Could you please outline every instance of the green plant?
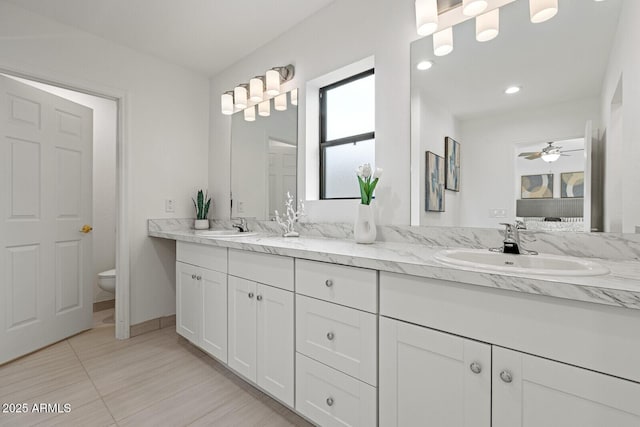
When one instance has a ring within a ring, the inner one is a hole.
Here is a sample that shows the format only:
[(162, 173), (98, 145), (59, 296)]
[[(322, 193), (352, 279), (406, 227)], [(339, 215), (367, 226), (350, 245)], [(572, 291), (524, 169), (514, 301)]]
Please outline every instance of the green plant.
[(373, 172), (370, 164), (364, 164), (357, 169), (356, 172), (360, 188), (361, 198), (361, 204), (366, 205), (370, 205), (373, 195), (375, 189), (382, 173), (382, 168), (377, 168)]
[(207, 219), (208, 212), (210, 207), (211, 199), (208, 195), (203, 192), (203, 190), (199, 190), (197, 194), (197, 201), (192, 198), (196, 212), (196, 219), (203, 220)]

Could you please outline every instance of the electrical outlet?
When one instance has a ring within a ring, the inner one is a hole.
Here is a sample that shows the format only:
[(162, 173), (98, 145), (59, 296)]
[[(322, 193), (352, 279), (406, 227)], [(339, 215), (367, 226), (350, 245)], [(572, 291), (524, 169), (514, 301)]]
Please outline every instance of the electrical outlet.
[(244, 214), (244, 203), (240, 201), (237, 201), (237, 214)]
[(503, 209), (499, 208), (497, 209), (490, 209), (489, 212), (489, 217), (492, 218), (505, 218), (507, 215), (506, 209)]
[(165, 202), (165, 212), (168, 213), (174, 213), (175, 211), (175, 200), (171, 199), (166, 199)]

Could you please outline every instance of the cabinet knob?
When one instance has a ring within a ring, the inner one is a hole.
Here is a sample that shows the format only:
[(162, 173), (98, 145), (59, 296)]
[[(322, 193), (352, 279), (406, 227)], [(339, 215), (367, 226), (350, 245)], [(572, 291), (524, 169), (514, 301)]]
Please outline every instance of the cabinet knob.
[(506, 383), (510, 383), (513, 381), (513, 377), (511, 373), (507, 370), (502, 370), (499, 375), (502, 381)]
[(262, 301), (263, 298), (262, 295), (257, 295), (256, 298), (258, 301)]
[(191, 278), (192, 276), (192, 279), (196, 279), (196, 274), (192, 274)]
[(248, 294), (248, 298), (251, 299), (254, 297), (254, 293), (253, 292), (249, 292)]
[(331, 279), (327, 279), (325, 282), (326, 287), (332, 287), (333, 285), (333, 281)]
[(197, 276), (196, 279), (197, 280), (199, 281), (203, 278), (201, 276)]
[(332, 341), (333, 340), (335, 336), (333, 332), (328, 332), (326, 336), (329, 341)]
[(334, 399), (332, 397), (328, 397), (326, 400), (327, 405), (329, 406), (333, 406), (334, 402)]
[(475, 374), (480, 374), (482, 370), (482, 369), (481, 365), (477, 362), (474, 362), (470, 364), (470, 370)]

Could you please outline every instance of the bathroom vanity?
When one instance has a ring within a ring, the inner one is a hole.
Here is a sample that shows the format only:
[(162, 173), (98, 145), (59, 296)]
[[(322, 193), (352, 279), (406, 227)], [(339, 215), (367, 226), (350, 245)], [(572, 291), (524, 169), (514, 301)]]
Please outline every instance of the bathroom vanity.
[(309, 238), (289, 239), (265, 235), (216, 239), (200, 237), (190, 230), (151, 230), (151, 236), (177, 240), (177, 332), (220, 361), (249, 382), (318, 425), (387, 426), (442, 425), (512, 427), (522, 425), (588, 426), (593, 425), (640, 426), (640, 285), (637, 262), (603, 262), (612, 273), (597, 276), (559, 277), (489, 273), (461, 267), (445, 267), (433, 258), (439, 249), (413, 244), (386, 242), (364, 247), (348, 240)]

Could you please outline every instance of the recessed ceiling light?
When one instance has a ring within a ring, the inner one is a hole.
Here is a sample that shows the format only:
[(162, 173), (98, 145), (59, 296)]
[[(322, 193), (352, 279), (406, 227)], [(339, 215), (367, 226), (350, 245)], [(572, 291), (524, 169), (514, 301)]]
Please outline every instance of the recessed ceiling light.
[(521, 89), (521, 87), (519, 86), (510, 86), (512, 87), (508, 87), (505, 91), (505, 94), (509, 94), (509, 95), (518, 93)]
[(418, 70), (422, 71), (430, 69), (435, 64), (431, 61), (426, 60), (418, 63), (416, 67)]

